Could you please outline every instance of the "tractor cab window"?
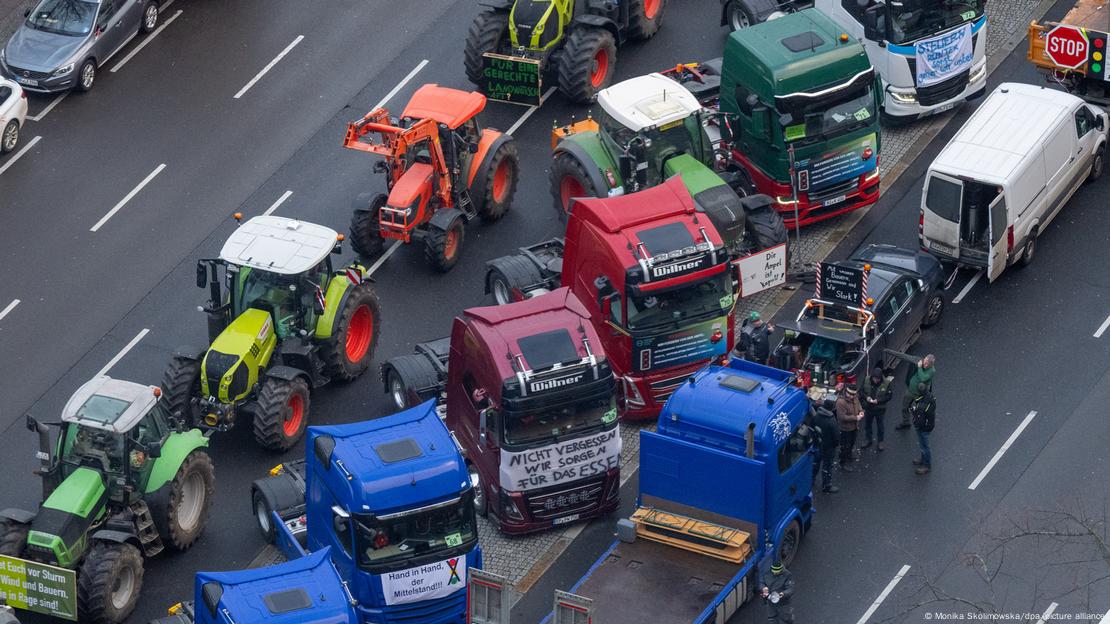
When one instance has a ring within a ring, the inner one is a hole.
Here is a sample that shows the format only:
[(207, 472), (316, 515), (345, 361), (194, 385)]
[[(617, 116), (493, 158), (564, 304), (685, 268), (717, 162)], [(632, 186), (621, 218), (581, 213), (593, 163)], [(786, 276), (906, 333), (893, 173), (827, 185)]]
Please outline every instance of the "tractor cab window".
[(624, 151), (631, 140), (637, 136), (637, 133), (622, 124), (618, 122), (602, 109), (598, 111), (596, 120), (603, 132), (601, 133), (603, 138), (611, 138), (616, 144), (620, 151)]
[(326, 275), (326, 267), (322, 264), (311, 270), (301, 279), (297, 276), (288, 276), (255, 269), (251, 270), (243, 281), (242, 295), (236, 313), (240, 314), (248, 308), (254, 308), (270, 312), (279, 338), (284, 339), (295, 334), (296, 330), (306, 325), (309, 319), (314, 318), (313, 309), (313, 302), (318, 285), (322, 289), (322, 283)]
[(98, 471), (121, 474), (124, 470), (126, 450), (125, 437), (111, 432), (82, 425), (70, 425), (65, 429), (62, 461), (72, 467), (84, 466)]
[(708, 157), (709, 142), (702, 125), (700, 116), (695, 114), (680, 120), (643, 130), (643, 134), (648, 143), (645, 148), (648, 154), (648, 162), (658, 162), (661, 166), (666, 159), (672, 156), (685, 153), (700, 161), (705, 161)]

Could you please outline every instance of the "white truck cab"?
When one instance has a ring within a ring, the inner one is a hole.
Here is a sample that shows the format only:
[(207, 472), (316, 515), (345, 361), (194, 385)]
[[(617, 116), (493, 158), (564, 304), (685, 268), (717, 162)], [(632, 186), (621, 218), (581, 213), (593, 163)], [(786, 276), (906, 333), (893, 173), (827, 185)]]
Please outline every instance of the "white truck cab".
[(1044, 87), (1006, 82), (998, 86), (943, 149), (929, 167), (922, 195), (919, 228), (921, 247), (944, 261), (984, 270), (992, 282), (1014, 261), (1026, 265), (1033, 260), (1037, 238), (1081, 185), (1088, 179), (1096, 179), (1103, 173), (1107, 139), (1108, 114), (1070, 94)]

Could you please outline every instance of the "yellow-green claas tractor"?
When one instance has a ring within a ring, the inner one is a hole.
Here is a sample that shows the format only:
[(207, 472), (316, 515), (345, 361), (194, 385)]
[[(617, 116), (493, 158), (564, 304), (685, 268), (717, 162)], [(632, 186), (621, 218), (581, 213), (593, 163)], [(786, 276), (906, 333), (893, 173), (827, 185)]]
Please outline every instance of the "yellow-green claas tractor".
[(176, 352), (162, 382), (167, 405), (182, 421), (202, 428), (223, 431), (232, 427), (241, 413), (252, 418), (255, 440), (264, 448), (277, 451), (289, 450), (303, 435), (309, 418), (310, 391), (335, 380), (354, 380), (368, 368), (379, 333), (380, 304), (363, 267), (356, 263), (334, 271), (330, 255), (340, 252), (341, 235), (327, 227), (276, 216), (258, 216), (240, 225), (223, 246), (218, 258), (198, 261), (197, 286), (210, 288), (210, 299), (201, 309), (207, 313), (210, 346), (206, 349), (182, 349)]

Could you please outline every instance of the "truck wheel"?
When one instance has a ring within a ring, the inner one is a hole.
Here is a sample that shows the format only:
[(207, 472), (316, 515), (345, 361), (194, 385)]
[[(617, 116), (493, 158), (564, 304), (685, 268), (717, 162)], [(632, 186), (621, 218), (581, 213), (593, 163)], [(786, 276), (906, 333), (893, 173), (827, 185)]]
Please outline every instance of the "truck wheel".
[(320, 355), (325, 363), (325, 372), (330, 378), (351, 381), (360, 376), (368, 367), (378, 340), (380, 329), (380, 303), (369, 281), (364, 281), (352, 288), (347, 296), (339, 313), (338, 328), (329, 339), (321, 343)]
[(785, 567), (789, 567), (795, 556), (800, 545), (801, 535), (801, 529), (797, 520), (793, 520), (788, 526), (784, 532), (776, 550), (779, 559)]
[(189, 427), (194, 425), (196, 421), (192, 399), (199, 393), (200, 361), (182, 356), (174, 356), (162, 379), (162, 404), (174, 418), (180, 418), (182, 426)]
[(254, 421), (253, 426), (255, 439), (260, 446), (270, 451), (286, 451), (302, 438), (306, 427), (310, 409), (310, 398), (308, 385), (302, 377), (291, 381), (272, 377), (268, 377), (263, 383), (254, 413)]
[(500, 11), (484, 11), (477, 15), (468, 32), (465, 45), (464, 56), (464, 65), (467, 78), (473, 83), (477, 85), (481, 84), (483, 77), (483, 54), (490, 52), (495, 53), (499, 51), (504, 40), (508, 24), (508, 14)]
[(483, 483), (481, 481), (480, 476), (476, 468), (471, 464), (467, 464), (470, 481), (474, 490), (474, 504), (476, 514), (481, 517), (488, 517), (488, 505)]
[(629, 9), (631, 18), (629, 26), (629, 38), (636, 40), (646, 40), (655, 35), (661, 25), (666, 6), (666, 0), (633, 0)]
[(417, 354), (410, 354), (395, 357), (388, 360), (383, 367), (383, 380), (390, 400), (397, 410), (404, 410), (415, 406), (428, 399), (420, 396), (420, 391), (437, 387), (440, 382), (437, 373), (424, 356)]
[(386, 205), (388, 197), (384, 194), (361, 193), (353, 202), (351, 222), (349, 226), (352, 246), (357, 255), (363, 258), (373, 258), (381, 255), (384, 250), (384, 240), (381, 236), (379, 221), (379, 214), (380, 208)]
[(126, 620), (136, 606), (143, 580), (143, 562), (139, 550), (131, 544), (96, 541), (79, 569), (77, 587), (78, 609), (81, 621), (93, 624), (117, 624)]
[(517, 255), (502, 257), (491, 263), (487, 275), (487, 291), (491, 293), (496, 303), (502, 305), (527, 299), (526, 293), (529, 288), (542, 283), (543, 279), (539, 271), (533, 262), (525, 257)]
[(747, 7), (744, 6), (740, 0), (731, 0), (725, 8), (725, 17), (730, 30), (734, 32), (750, 26), (758, 22), (757, 20)]
[(512, 139), (502, 143), (492, 155), (487, 168), (484, 197), (477, 211), (483, 222), (494, 222), (502, 218), (509, 210), (516, 190), (519, 177), (519, 163), (517, 147)]
[(1096, 152), (1093, 160), (1092, 167), (1086, 182), (1093, 182), (1101, 178), (1104, 170), (1105, 162), (1104, 163), (1106, 147), (1104, 143)]
[(465, 223), (462, 216), (458, 216), (449, 223), (446, 229), (430, 226), (425, 237), (425, 255), (429, 262), (438, 270), (442, 272), (448, 272), (457, 264), (465, 234)]
[(153, 501), (152, 507), (153, 517), (160, 535), (173, 549), (183, 551), (191, 547), (200, 536), (206, 525), (215, 491), (215, 474), (212, 461), (206, 452), (198, 449), (190, 453), (182, 463), (170, 485), (169, 495), (165, 505), (159, 505)]
[(15, 557), (21, 557), (25, 549), (30, 526), (7, 519), (0, 520), (0, 555)]
[(600, 192), (591, 181), (584, 166), (573, 156), (566, 152), (558, 152), (553, 159), (549, 177), (555, 207), (562, 220), (569, 216), (571, 199), (577, 197), (600, 197)]
[(276, 536), (276, 528), (274, 524), (272, 513), (274, 511), (269, 503), (260, 491), (254, 490), (252, 494), (252, 509), (254, 513), (259, 530), (267, 543), (273, 543)]
[(936, 324), (940, 319), (943, 313), (944, 307), (944, 299), (940, 293), (935, 293), (929, 300), (927, 306), (926, 313), (922, 322), (922, 327), (930, 327)]
[(574, 103), (587, 104), (595, 100), (598, 92), (610, 85), (614, 73), (616, 61), (616, 45), (612, 34), (605, 29), (581, 26), (572, 30), (565, 45), (558, 69), (559, 90)]

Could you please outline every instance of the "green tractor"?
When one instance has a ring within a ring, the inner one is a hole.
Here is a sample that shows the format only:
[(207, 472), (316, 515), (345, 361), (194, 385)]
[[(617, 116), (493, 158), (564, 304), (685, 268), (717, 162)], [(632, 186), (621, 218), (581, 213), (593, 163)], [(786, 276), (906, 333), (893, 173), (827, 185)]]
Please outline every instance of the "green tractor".
[(16, 509), (0, 510), (0, 554), (76, 571), (77, 613), (81, 622), (100, 624), (123, 622), (135, 607), (143, 580), (144, 558), (159, 554), (166, 546), (181, 552), (194, 544), (205, 528), (214, 493), (215, 472), (206, 450), (208, 439), (197, 429), (182, 430), (167, 409), (160, 388), (99, 376), (81, 386), (65, 405), (56, 442), (51, 445), (51, 428), (28, 415), (27, 425), (39, 438), (43, 502), (37, 513)]
[[(487, 8), (476, 16), (466, 39), (464, 62), (467, 77), (491, 98), (537, 104), (544, 74), (554, 78), (564, 96), (577, 103), (587, 103), (594, 100), (598, 92), (610, 84), (615, 71), (617, 47), (628, 40), (646, 40), (653, 36), (661, 25), (667, 0), (485, 0), (479, 3)], [(528, 94), (528, 98), (514, 98), (514, 93)], [(531, 63), (535, 68), (532, 72), (523, 71)]]
[(687, 88), (666, 76), (656, 73), (625, 80), (598, 93), (599, 115), (553, 129), (552, 142), (554, 153), (549, 177), (556, 210), (564, 217), (576, 197), (609, 197), (638, 191), (678, 175), (694, 199), (698, 210), (705, 213), (720, 233), (732, 257), (740, 257), (787, 242), (788, 233), (780, 215), (773, 209), (773, 200), (765, 195), (754, 195), (754, 189), (742, 170), (725, 170), (726, 157), (718, 150), (717, 114), (705, 108)]
[[(196, 286), (210, 288), (210, 299), (202, 310), (207, 313), (210, 346), (206, 349), (182, 349), (175, 353), (162, 383), (168, 407), (188, 424), (208, 430), (224, 431), (233, 427), (240, 412), (252, 418), (254, 436), (259, 445), (273, 451), (287, 451), (303, 436), (309, 417), (310, 391), (335, 380), (353, 381), (369, 367), (380, 329), (380, 304), (363, 267), (355, 263), (333, 272), (330, 255), (341, 252), (342, 236), (327, 227), (276, 216), (257, 216), (242, 224), (225, 243), (218, 258), (198, 261)], [(220, 267), (227, 292), (221, 290)]]

